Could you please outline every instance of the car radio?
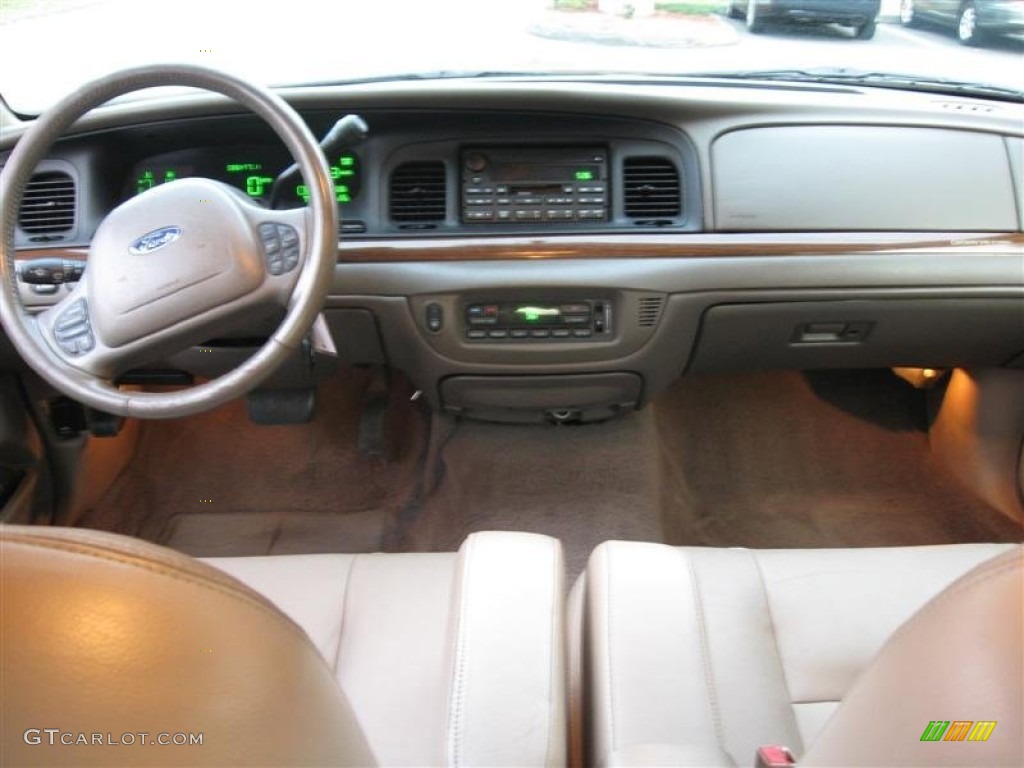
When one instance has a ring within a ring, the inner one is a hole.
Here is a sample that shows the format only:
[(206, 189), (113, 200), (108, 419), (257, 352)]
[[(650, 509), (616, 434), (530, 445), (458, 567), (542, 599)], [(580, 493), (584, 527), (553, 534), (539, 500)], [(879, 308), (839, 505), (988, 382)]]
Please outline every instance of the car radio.
[(554, 301), (523, 301), (477, 302), (466, 304), (464, 309), (465, 337), (468, 341), (530, 342), (607, 340), (612, 335), (613, 305), (609, 299), (595, 299)]
[(601, 222), (608, 219), (609, 204), (607, 148), (598, 147), (489, 147), (463, 149), (461, 157), (462, 179), (462, 223), (470, 224)]

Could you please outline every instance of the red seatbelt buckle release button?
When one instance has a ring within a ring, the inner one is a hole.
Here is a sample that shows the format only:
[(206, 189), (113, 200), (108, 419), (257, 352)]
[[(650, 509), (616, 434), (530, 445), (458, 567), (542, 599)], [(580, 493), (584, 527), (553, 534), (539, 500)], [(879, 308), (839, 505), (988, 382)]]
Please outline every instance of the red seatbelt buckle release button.
[(791, 752), (784, 746), (770, 745), (757, 748), (755, 768), (787, 768), (795, 765), (795, 760)]

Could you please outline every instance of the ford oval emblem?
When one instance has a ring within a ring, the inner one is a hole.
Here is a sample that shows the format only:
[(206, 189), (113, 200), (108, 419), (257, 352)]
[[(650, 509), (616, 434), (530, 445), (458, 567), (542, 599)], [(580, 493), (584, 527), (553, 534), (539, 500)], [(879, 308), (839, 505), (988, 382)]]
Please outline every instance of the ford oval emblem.
[(154, 252), (168, 245), (178, 239), (184, 231), (179, 226), (166, 226), (152, 231), (136, 239), (129, 247), (129, 252), (135, 255), (146, 255)]

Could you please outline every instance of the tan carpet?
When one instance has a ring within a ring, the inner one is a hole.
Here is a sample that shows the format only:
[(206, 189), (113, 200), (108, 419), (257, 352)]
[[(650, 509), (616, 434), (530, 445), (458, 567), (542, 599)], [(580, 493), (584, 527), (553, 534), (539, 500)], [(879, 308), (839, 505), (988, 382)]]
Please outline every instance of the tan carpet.
[(1024, 538), (1021, 527), (965, 490), (930, 454), (926, 430), (924, 395), (887, 371), (836, 371), (803, 374), (795, 372), (688, 377), (655, 401), (663, 482), (661, 503), (667, 543), (677, 544), (760, 547), (842, 547), (1014, 541)]
[(562, 539), (571, 576), (581, 571), (591, 550), (604, 540), (615, 539), (662, 541), (658, 507), (657, 449), (652, 411), (646, 410), (600, 424), (572, 426), (546, 425), (504, 425), (470, 422), (461, 423), (443, 451), (444, 477), (435, 494), (401, 528), (396, 548), (426, 551), (455, 549), (469, 533), (482, 530), (516, 530), (547, 534)]
[[(358, 425), (368, 376), (364, 370), (346, 370), (320, 384), (316, 417), (306, 425), (261, 427), (249, 422), (243, 399), (201, 416), (144, 423), (136, 451), (127, 469), (78, 525), (122, 532), (178, 546), (187, 541), (186, 553), (199, 554), (195, 545), (203, 539), (200, 529), (207, 525), (210, 538), (236, 538), (235, 544), (224, 543), (237, 554), (261, 554), (267, 544), (266, 531), (282, 527), (278, 549), (305, 541), (317, 552), (324, 546), (312, 531), (316, 520), (324, 523), (324, 540), (336, 543), (334, 551), (366, 551), (379, 548), (379, 531), (374, 542), (367, 540), (366, 516), (348, 518), (355, 513), (374, 513), (378, 529), (385, 517), (396, 513), (412, 495), (424, 428), (422, 418), (408, 406), (405, 386), (395, 388), (390, 429), (397, 454), (393, 462), (360, 457), (357, 451)], [(343, 528), (351, 522), (353, 544), (344, 543)], [(247, 539), (256, 551), (248, 552), (239, 542)], [(282, 516), (294, 516), (297, 520), (284, 522)]]
[(452, 551), (473, 531), (492, 529), (542, 532), (563, 540), (571, 577), (581, 569), (594, 545), (611, 538), (712, 546), (787, 547), (845, 547), (1023, 540), (1022, 528), (974, 497), (931, 458), (926, 437), (924, 396), (885, 371), (694, 376), (679, 381), (646, 409), (603, 424), (576, 426), (519, 426), (461, 422), (442, 450), (444, 473), (438, 489), (427, 499), (413, 499), (424, 433), (422, 416), (409, 407), (407, 388), (394, 391), (392, 428), (400, 448), (395, 462), (362, 459), (355, 450), (366, 374), (350, 370), (321, 387), (321, 405), (314, 423), (293, 427), (258, 427), (250, 424), (240, 402), (203, 417), (145, 424), (132, 464), (82, 524), (159, 540), (196, 555), (338, 551)]

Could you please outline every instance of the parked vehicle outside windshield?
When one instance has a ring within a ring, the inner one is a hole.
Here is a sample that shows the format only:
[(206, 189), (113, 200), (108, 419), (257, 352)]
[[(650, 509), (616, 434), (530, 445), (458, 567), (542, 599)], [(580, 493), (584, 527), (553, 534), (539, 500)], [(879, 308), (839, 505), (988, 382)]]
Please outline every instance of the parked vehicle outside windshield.
[[(948, 79), (1024, 90), (1024, 44), (1014, 20), (1022, 12), (1023, 0), (693, 0), (684, 3), (647, 0), (293, 0), (282, 3), (211, 2), (203, 0), (1, 0), (0, 5), (0, 92), (12, 108), (27, 115), (37, 112), (89, 79), (131, 66), (157, 62), (183, 62), (209, 65), (271, 86), (436, 74), (463, 75), (500, 72), (555, 73), (648, 73), (679, 75), (768, 70), (853, 70)], [(975, 25), (970, 46), (960, 43), (964, 8)]]

